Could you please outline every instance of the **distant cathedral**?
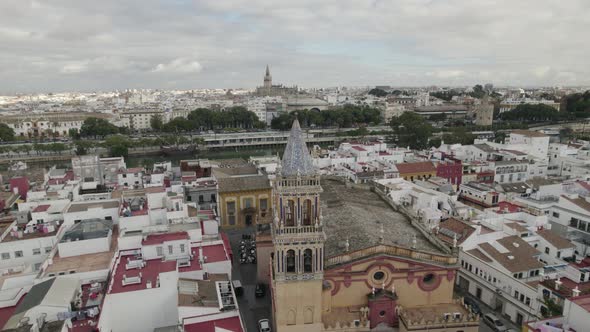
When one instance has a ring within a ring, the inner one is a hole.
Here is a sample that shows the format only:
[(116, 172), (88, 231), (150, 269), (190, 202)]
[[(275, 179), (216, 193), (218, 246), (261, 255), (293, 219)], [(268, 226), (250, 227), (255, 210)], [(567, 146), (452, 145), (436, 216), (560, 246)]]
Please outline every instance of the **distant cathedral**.
[(256, 95), (261, 96), (286, 96), (290, 95), (297, 94), (298, 90), (297, 86), (290, 87), (286, 87), (282, 85), (272, 85), (272, 76), (271, 76), (269, 67), (267, 64), (263, 84), (263, 86), (257, 87), (256, 91)]

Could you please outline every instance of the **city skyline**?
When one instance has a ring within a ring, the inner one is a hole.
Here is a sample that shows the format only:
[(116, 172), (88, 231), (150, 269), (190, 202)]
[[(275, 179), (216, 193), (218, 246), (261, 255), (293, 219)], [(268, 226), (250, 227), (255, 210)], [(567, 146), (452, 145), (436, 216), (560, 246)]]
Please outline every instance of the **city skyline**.
[(265, 66), (269, 63), (275, 82), (305, 87), (390, 85), (397, 86), (418, 86), (437, 85), (464, 86), (489, 82), (499, 85), (525, 86), (590, 85), (586, 44), (580, 43), (590, 23), (585, 14), (590, 7), (589, 3), (582, 1), (559, 3), (547, 1), (494, 2), (440, 1), (404, 1), (389, 2), (375, 1), (370, 3), (333, 1), (319, 3), (307, 1), (284, 4), (266, 1), (166, 2), (101, 2), (100, 6), (65, 1), (49, 3), (7, 1), (0, 3), (0, 38), (5, 50), (0, 58), (0, 68), (4, 78), (0, 84), (0, 94), (13, 93), (110, 90), (132, 88), (143, 89), (254, 88), (261, 85)]

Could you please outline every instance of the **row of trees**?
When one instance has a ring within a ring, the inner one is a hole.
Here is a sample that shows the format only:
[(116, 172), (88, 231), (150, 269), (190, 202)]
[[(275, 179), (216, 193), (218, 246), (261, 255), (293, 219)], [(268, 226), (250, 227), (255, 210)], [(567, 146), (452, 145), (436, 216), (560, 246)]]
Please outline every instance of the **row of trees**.
[(573, 94), (566, 96), (564, 101), (565, 109), (568, 113), (573, 114), (577, 118), (583, 118), (590, 117), (590, 90), (580, 93)]
[(520, 104), (515, 109), (500, 114), (500, 119), (507, 121), (513, 121), (533, 123), (538, 122), (548, 122), (562, 120), (570, 118), (570, 114), (558, 111), (554, 108), (548, 105), (542, 104)]
[[(98, 138), (103, 138), (109, 135), (120, 134), (124, 134), (128, 132), (128, 129), (123, 127), (118, 127), (114, 125), (105, 119), (90, 117), (85, 119), (80, 129), (79, 136), (87, 138), (89, 137)], [(73, 131), (69, 133), (75, 137), (77, 136)]]
[(43, 144), (36, 143), (32, 144), (10, 145), (0, 146), (0, 154), (16, 154), (39, 155), (47, 153), (55, 153), (60, 154), (71, 149), (70, 144), (61, 143), (57, 143)]
[(425, 149), (432, 146), (436, 147), (440, 146), (442, 140), (448, 144), (455, 144), (459, 143), (465, 145), (473, 144), (476, 136), (472, 134), (469, 128), (465, 127), (454, 127), (449, 131), (443, 133), (442, 138), (433, 138), (431, 137), (435, 130), (423, 117), (415, 113), (410, 112), (406, 112), (399, 116), (392, 118), (390, 124), (392, 130), (389, 141), (401, 147), (409, 147), (412, 149)]
[(310, 110), (305, 110), (282, 114), (271, 121), (271, 128), (279, 130), (288, 130), (296, 116), (302, 127), (332, 127), (336, 126), (340, 128), (347, 127), (358, 127), (370, 125), (378, 125), (381, 121), (381, 113), (379, 109), (366, 106), (346, 105), (336, 109), (323, 111), (319, 112)]

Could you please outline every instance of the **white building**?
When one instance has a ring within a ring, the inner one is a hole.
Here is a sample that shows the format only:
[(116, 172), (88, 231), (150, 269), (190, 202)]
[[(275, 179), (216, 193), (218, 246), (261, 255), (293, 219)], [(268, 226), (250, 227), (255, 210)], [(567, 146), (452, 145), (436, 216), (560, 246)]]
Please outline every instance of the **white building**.
[(549, 150), (549, 136), (546, 135), (540, 132), (525, 130), (513, 130), (510, 134), (509, 145), (511, 149), (520, 150), (518, 146), (524, 146), (527, 153), (541, 159), (547, 159)]

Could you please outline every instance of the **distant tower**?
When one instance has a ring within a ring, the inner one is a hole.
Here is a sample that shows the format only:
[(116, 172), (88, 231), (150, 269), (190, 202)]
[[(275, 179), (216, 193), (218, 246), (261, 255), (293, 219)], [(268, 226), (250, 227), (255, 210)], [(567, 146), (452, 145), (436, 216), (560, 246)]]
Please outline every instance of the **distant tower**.
[(270, 90), (272, 86), (272, 77), (270, 74), (269, 66), (267, 64), (266, 69), (266, 71), (264, 79), (264, 85), (263, 85), (265, 89), (269, 89)]
[(274, 249), (272, 280), (272, 290), (275, 325), (278, 332), (304, 331), (311, 332), (320, 332), (323, 328), (321, 317), (322, 313), (323, 270), (324, 260), (324, 244), (326, 237), (323, 227), (320, 204), (320, 195), (322, 191), (319, 174), (313, 165), (312, 159), (302, 135), (302, 131), (297, 119), (295, 118), (280, 167), (277, 171), (274, 192), (274, 221), (272, 225), (272, 238)]

